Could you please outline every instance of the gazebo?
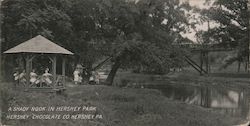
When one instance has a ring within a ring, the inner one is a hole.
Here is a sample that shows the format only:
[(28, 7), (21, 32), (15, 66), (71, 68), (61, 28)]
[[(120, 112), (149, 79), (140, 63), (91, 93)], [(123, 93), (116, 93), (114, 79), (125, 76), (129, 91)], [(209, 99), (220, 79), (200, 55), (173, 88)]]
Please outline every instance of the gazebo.
[[(60, 87), (65, 84), (65, 71), (66, 55), (73, 55), (73, 53), (56, 44), (51, 41), (40, 35), (37, 36), (16, 46), (4, 52), (4, 54), (17, 54), (18, 56), (22, 56), (25, 60), (25, 66), (27, 85), (30, 85), (29, 80), (30, 76), (29, 73), (31, 72), (32, 68), (32, 62), (34, 58), (41, 55), (45, 55), (48, 57), (52, 64), (52, 74), (53, 78), (52, 81), (52, 85), (50, 88), (54, 89), (58, 89)], [(58, 81), (57, 70), (56, 72), (57, 66), (57, 60), (60, 55), (62, 59), (62, 75), (60, 76), (62, 80), (62, 85), (58, 85), (57, 83)], [(46, 88), (44, 87), (34, 87), (37, 88)], [(35, 88), (30, 86), (29, 86), (29, 88)]]

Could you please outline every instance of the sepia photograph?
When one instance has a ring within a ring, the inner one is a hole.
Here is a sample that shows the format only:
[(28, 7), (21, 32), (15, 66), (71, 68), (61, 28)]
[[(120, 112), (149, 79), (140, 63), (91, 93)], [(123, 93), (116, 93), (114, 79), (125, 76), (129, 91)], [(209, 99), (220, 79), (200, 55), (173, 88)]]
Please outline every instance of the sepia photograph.
[(0, 126), (250, 126), (250, 0), (0, 0)]

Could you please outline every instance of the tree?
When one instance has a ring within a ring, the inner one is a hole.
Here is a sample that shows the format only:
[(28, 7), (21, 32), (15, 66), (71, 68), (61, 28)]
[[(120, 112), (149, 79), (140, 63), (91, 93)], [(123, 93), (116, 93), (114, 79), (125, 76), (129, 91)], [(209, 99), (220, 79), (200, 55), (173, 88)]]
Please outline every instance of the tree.
[[(3, 78), (2, 74), (3, 70), (2, 72), (2, 28), (0, 28), (0, 81), (2, 81), (2, 76)], [(0, 11), (0, 17), (2, 20), (3, 16), (2, 11)], [(3, 22), (2, 21), (1, 19), (0, 21), (0, 26), (1, 26)], [(0, 7), (2, 5), (2, 1), (0, 1)]]
[(156, 72), (160, 71), (165, 72), (174, 64), (181, 62), (182, 56), (181, 50), (172, 45), (173, 42), (179, 41), (180, 36), (180, 32), (185, 31), (188, 24), (185, 13), (186, 4), (180, 4), (178, 0), (145, 0), (141, 1), (125, 0), (43, 0), (5, 0), (3, 4), (4, 21), (3, 26), (3, 36), (6, 42), (3, 49), (5, 50), (13, 46), (38, 34), (41, 34), (56, 42), (58, 44), (66, 47), (73, 51), (78, 57), (78, 62), (83, 62), (87, 67), (92, 68), (92, 64), (101, 57), (112, 57), (113, 66), (106, 82), (107, 84), (111, 86), (116, 73), (119, 68), (133, 68), (140, 66)]
[(106, 18), (101, 25), (104, 28), (108, 28), (110, 29), (104, 29), (104, 33), (107, 33), (107, 30), (111, 30), (116, 33), (109, 36), (104, 37), (108, 39), (111, 44), (113, 49), (111, 54), (115, 54), (113, 60), (113, 65), (111, 70), (106, 81), (106, 85), (112, 85), (113, 80), (115, 75), (117, 71), (120, 67), (128, 67), (143, 66), (147, 68), (151, 67), (156, 71), (163, 69), (168, 70), (169, 66), (171, 66), (172, 58), (170, 56), (175, 50), (172, 44), (175, 40), (174, 35), (178, 34), (186, 28), (187, 20), (185, 17), (184, 12), (181, 5), (178, 1), (172, 0), (150, 0), (135, 2), (129, 2), (121, 0), (109, 0), (102, 4), (103, 11)]
[[(40, 34), (48, 38), (53, 41), (57, 42), (57, 44), (65, 46), (70, 46), (67, 36), (67, 34), (71, 33), (71, 27), (70, 18), (66, 12), (70, 7), (70, 3), (69, 5), (66, 1), (60, 0), (53, 0), (55, 1), (47, 0), (40, 1), (38, 0), (5, 0), (2, 2), (2, 6), (1, 10), (3, 13), (2, 35), (4, 42), (2, 47), (3, 51), (4, 51), (19, 44), (24, 41), (36, 36), (36, 35)], [(14, 59), (11, 57), (4, 56), (3, 60), (5, 67), (4, 66), (6, 73), (8, 70), (8, 75), (12, 71), (11, 67), (14, 68), (12, 63)]]
[(248, 53), (248, 27), (249, 25), (247, 4), (248, 0), (215, 0), (212, 7), (209, 9), (202, 9), (201, 13), (207, 20), (214, 21), (220, 26), (213, 28), (206, 32), (203, 32), (202, 35), (203, 40), (205, 41), (212, 40), (209, 42), (215, 42), (220, 44), (221, 46), (226, 47), (235, 48), (237, 52), (237, 55), (228, 60), (222, 67), (224, 68), (238, 60), (239, 64), (244, 61), (247, 61)]

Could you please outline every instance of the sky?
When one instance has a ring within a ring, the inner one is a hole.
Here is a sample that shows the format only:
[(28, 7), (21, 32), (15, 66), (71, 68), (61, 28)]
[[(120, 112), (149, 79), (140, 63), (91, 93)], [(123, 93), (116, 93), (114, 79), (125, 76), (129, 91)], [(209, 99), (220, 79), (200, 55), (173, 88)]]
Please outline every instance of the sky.
[[(205, 3), (205, 0), (181, 0), (184, 1), (188, 1), (191, 6), (194, 6), (198, 8), (205, 9), (205, 8), (207, 9), (211, 6), (203, 4)], [(194, 42), (197, 42), (197, 40), (195, 36), (196, 32), (195, 30), (192, 30), (188, 33), (182, 34), (183, 37), (187, 37), (188, 38)], [(208, 30), (208, 23), (203, 23), (205, 24), (199, 25), (197, 23), (196, 28), (197, 31), (201, 30), (205, 30), (204, 31)], [(210, 22), (210, 27), (214, 27), (217, 25)], [(197, 17), (200, 15), (198, 14), (190, 13), (196, 17)]]
[(189, 1), (191, 6), (195, 6), (201, 8), (207, 8), (206, 4), (205, 6), (204, 4), (205, 0), (186, 0)]

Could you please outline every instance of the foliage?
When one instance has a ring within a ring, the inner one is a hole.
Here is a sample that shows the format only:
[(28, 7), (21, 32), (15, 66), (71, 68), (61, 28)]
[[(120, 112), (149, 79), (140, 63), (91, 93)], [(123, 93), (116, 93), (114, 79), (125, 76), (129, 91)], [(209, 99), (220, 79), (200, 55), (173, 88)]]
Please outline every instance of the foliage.
[(248, 0), (215, 0), (212, 7), (208, 9), (204, 9), (200, 12), (203, 16), (203, 20), (204, 19), (208, 21), (215, 21), (220, 26), (210, 29), (209, 31), (205, 32), (199, 32), (200, 36), (204, 42), (219, 43), (220, 46), (228, 48), (235, 48), (237, 51), (237, 56), (230, 59), (227, 62), (223, 67), (225, 67), (231, 64), (236, 61), (242, 62), (247, 60), (249, 43), (248, 32), (249, 19), (248, 15), (247, 4)]
[(2, 9), (4, 14), (3, 33), (3, 37), (5, 41), (3, 50), (6, 50), (14, 46), (39, 34), (44, 36), (74, 52), (76, 55), (77, 62), (82, 63), (90, 69), (93, 63), (102, 57), (111, 56), (115, 65), (117, 63), (117, 69), (114, 69), (114, 74), (120, 68), (133, 68), (137, 66), (141, 66), (151, 71), (157, 72), (161, 70), (163, 73), (168, 71), (168, 68), (173, 66), (174, 64), (181, 65), (182, 60), (182, 51), (180, 51), (171, 44), (182, 38), (179, 33), (187, 30), (189, 24), (185, 14), (186, 10), (190, 9), (186, 3), (182, 4), (177, 0), (144, 0), (142, 1), (112, 0), (44, 0), (4, 0)]
[[(120, 2), (117, 6), (107, 5), (105, 10), (109, 10), (106, 15), (119, 15), (119, 16), (109, 18), (109, 23), (115, 24), (115, 27), (120, 33), (114, 44), (116, 53), (112, 54), (119, 54), (115, 60), (114, 66), (118, 67), (125, 65), (129, 67), (134, 67), (138, 66), (141, 67), (149, 68), (155, 72), (159, 72), (161, 70), (169, 68), (171, 64), (171, 60), (170, 55), (174, 50), (172, 43), (176, 40), (173, 36), (186, 28), (187, 20), (184, 14), (184, 12), (181, 8), (181, 4), (174, 0), (170, 1), (161, 0), (153, 1), (149, 0), (147, 1), (140, 1), (135, 4), (134, 2)], [(112, 83), (113, 78), (111, 73), (107, 80), (112, 80), (108, 83)], [(121, 24), (116, 25), (118, 21), (119, 22), (123, 23)], [(114, 68), (114, 74), (116, 71)]]

